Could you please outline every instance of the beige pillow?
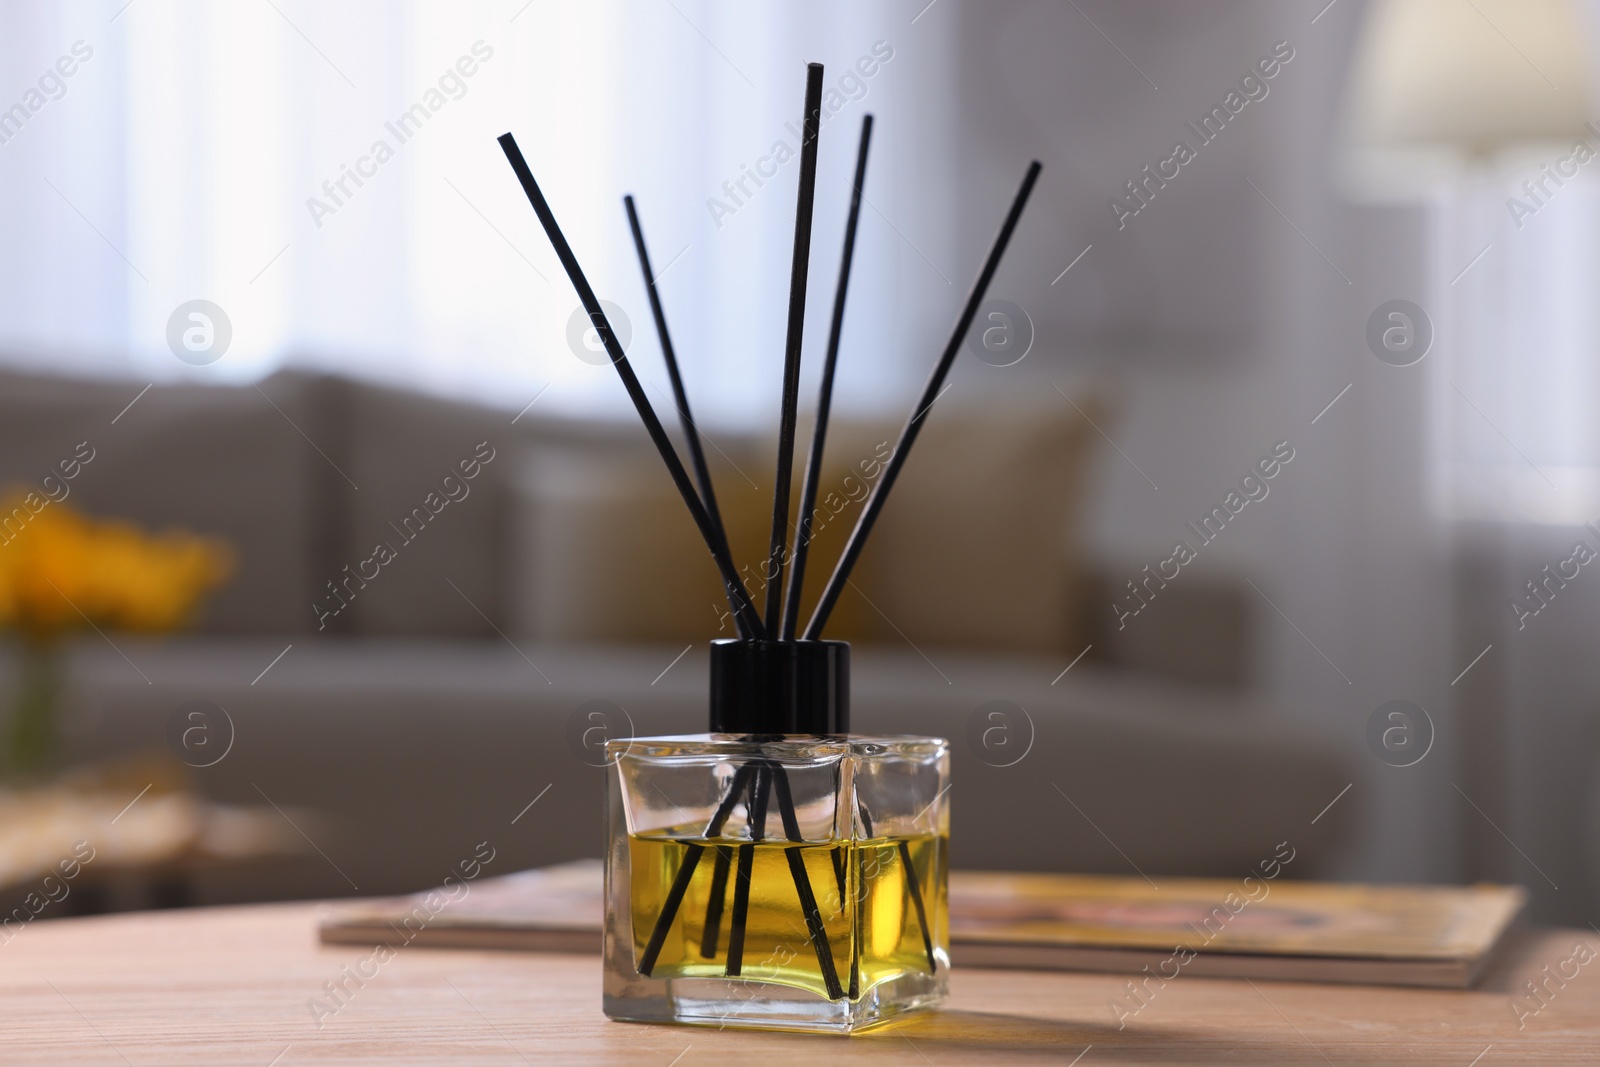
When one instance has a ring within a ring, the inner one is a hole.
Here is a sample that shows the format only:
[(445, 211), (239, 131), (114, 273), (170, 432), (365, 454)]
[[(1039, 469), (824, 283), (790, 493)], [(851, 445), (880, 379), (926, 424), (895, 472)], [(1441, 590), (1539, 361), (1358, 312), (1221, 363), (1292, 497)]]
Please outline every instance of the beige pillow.
[(515, 634), (543, 641), (659, 641), (715, 636), (717, 624), (712, 605), (717, 595), (716, 571), (659, 458), (632, 450), (586, 449), (575, 446), (535, 450), (518, 476), (513, 497), (511, 527), (514, 560), (512, 625)]
[[(964, 411), (954, 405), (929, 420), (823, 636), (850, 641), (1060, 652), (1076, 641), (1078, 574), (1071, 535), (1093, 432), (1081, 416), (1065, 405)], [(716, 569), (663, 465), (641, 436), (638, 448), (546, 447), (530, 456), (517, 483), (513, 506), (513, 628), (538, 640), (697, 642), (734, 634)], [(840, 422), (830, 432), (799, 619), (803, 628), (898, 434), (899, 425)], [(766, 598), (761, 580), (770, 536), (773, 447), (719, 438), (708, 456), (736, 564), (760, 610)], [(797, 509), (810, 426), (801, 424), (792, 494)]]
[(858, 566), (853, 589), (842, 598), (866, 601), (857, 609), (863, 627), (879, 640), (922, 645), (1057, 653), (1076, 646), (1081, 583), (1076, 530), (1095, 433), (1085, 418), (1063, 402), (1032, 405), (1008, 401), (1003, 410), (950, 408), (932, 413), (918, 438)]

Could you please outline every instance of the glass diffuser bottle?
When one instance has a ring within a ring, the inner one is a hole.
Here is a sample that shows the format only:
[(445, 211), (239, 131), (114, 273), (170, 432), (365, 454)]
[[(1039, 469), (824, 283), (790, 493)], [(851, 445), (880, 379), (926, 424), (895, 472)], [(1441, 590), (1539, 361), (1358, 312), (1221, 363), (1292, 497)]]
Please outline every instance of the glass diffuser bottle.
[(948, 743), (938, 738), (857, 736), (848, 733), (849, 645), (840, 641), (714, 641), (710, 734), (612, 741), (608, 749), (604, 1011), (617, 1019), (845, 1032), (942, 1001), (947, 989)]

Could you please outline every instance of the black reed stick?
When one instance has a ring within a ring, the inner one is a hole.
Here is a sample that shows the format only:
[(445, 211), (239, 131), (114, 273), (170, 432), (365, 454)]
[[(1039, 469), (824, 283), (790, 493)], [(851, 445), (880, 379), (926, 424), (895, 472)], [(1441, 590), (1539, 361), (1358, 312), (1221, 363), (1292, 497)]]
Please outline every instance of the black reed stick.
[[(899, 854), (907, 880), (907, 890), (912, 897), (931, 975), (936, 971), (936, 962), (931, 943), (931, 935), (918, 877), (912, 862), (908, 845), (903, 841), (897, 842)], [(867, 838), (872, 838), (874, 833), (869, 812), (857, 793), (856, 806)], [(856, 978), (853, 972), (852, 981)]]
[(725, 905), (726, 889), (733, 850), (731, 846), (717, 844), (713, 874), (702, 933), (701, 958), (710, 959), (716, 955), (720, 936), (720, 924)]
[(785, 594), (780, 640), (792, 640), (796, 630), (816, 498), (822, 467), (836, 365), (858, 222), (873, 119), (868, 113), (863, 118), (842, 255), (823, 370), (810, 452), (803, 479), (795, 545)]
[[(686, 847), (684, 860), (674, 879), (640, 961), (639, 972), (646, 976), (650, 975), (706, 846), (691, 842)], [(744, 790), (744, 786), (754, 773), (751, 765), (741, 765), (736, 770), (729, 784), (728, 790), (709, 822), (704, 837), (717, 837)]]
[(911, 897), (918, 921), (928, 963), (929, 975), (936, 972), (936, 959), (931, 943), (930, 930), (923, 899), (920, 889), (918, 876), (906, 840), (897, 841), (899, 855), (905, 874), (907, 890)]
[(770, 779), (765, 767), (758, 764), (746, 764), (755, 770), (748, 810), (752, 841), (739, 845), (738, 852), (734, 902), (731, 918), (725, 976), (739, 976), (742, 972), (742, 957), (746, 930), (751, 879), (756, 842), (764, 838)]
[(693, 875), (704, 852), (704, 846), (691, 842), (686, 847), (684, 859), (671, 886), (638, 967), (639, 973), (646, 976), (651, 974)]
[(719, 540), (708, 514), (640, 384), (597, 299), (511, 133), (506, 133), (497, 138), (585, 309), (595, 327), (654, 444), (667, 467), (721, 573), (742, 638), (764, 638), (766, 632), (735, 569), (726, 545)]
[(776, 635), (780, 627), (783, 571), (785, 561), (802, 342), (814, 200), (822, 91), (823, 65), (811, 62), (807, 68), (804, 120), (792, 263), (772, 526), (765, 592), (765, 623), (768, 633)]
[(803, 635), (806, 640), (817, 640), (843, 589), (931, 407), (941, 394), (943, 384), (1008, 244), (1042, 167), (1038, 161), (1032, 161), (985, 262), (975, 282), (947, 344), (932, 372), (918, 404), (903, 429), (879, 482), (866, 503)]
[[(802, 911), (830, 1000), (840, 999), (843, 995), (826, 930), (804, 862), (803, 850), (798, 844), (784, 849)], [(769, 762), (767, 771), (773, 781), (785, 835), (791, 842), (803, 842), (786, 771), (780, 764)]]
[[(699, 431), (690, 411), (689, 403), (665, 317), (662, 303), (632, 195), (625, 195), (624, 202), (667, 371), (702, 501), (724, 551), (731, 555), (724, 525), (717, 502)], [(729, 589), (730, 600), (736, 594)]]

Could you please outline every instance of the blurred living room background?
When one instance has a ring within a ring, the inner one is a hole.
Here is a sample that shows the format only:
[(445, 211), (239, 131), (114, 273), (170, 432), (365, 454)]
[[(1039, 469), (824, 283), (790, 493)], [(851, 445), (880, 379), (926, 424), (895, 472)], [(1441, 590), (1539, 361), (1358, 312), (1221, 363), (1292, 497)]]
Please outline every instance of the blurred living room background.
[(707, 640), (732, 635), (715, 571), (494, 139), (514, 131), (668, 427), (677, 415), (620, 198), (633, 193), (739, 562), (758, 574), (773, 476), (804, 62), (826, 64), (802, 398), (815, 398), (861, 117), (876, 121), (841, 353), (811, 600), (942, 343), (1027, 161), (1045, 164), (1033, 204), (828, 634), (855, 642), (854, 723), (860, 733), (936, 733), (954, 741), (953, 863), (966, 868), (1233, 876), (1288, 841), (1296, 877), (1527, 885), (1538, 921), (1589, 922), (1600, 893), (1600, 589), (1600, 360), (1597, 338), (1600, 5), (1552, 0), (919, 0), (748, 6), (702, 0), (586, 4), (128, 0), (62, 5), (0, 1), (0, 557), (0, 621), (7, 639), (0, 879), (19, 900), (80, 840), (95, 850), (70, 894), (39, 917), (85, 910), (400, 892), (429, 887), (480, 840), (496, 848), (492, 874), (601, 853), (599, 735), (697, 732), (705, 727)]

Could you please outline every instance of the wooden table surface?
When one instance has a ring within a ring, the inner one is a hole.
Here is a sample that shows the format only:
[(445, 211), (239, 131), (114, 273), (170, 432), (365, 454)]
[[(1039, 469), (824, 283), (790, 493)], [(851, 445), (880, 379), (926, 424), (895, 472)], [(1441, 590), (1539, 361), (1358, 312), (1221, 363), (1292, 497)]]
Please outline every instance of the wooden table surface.
[(1523, 932), (1476, 990), (1446, 991), (1219, 980), (1179, 976), (1120, 1031), (1108, 1002), (1127, 979), (1106, 975), (957, 970), (947, 1010), (850, 1038), (611, 1023), (600, 1013), (600, 961), (591, 957), (403, 949), (322, 1025), (308, 1003), (369, 953), (361, 948), (319, 946), (314, 934), (315, 905), (298, 904), (146, 913), (33, 922), (0, 947), (0, 1064), (206, 1065), (583, 1063), (697, 1067), (704, 1064), (840, 1064), (1097, 1063), (1447, 1064), (1452, 1066), (1600, 1062), (1600, 958), (1567, 966), (1564, 986), (1548, 981), (1547, 1003), (1538, 1013), (1513, 1011), (1523, 981), (1572, 958), (1575, 944), (1600, 949), (1592, 930)]

